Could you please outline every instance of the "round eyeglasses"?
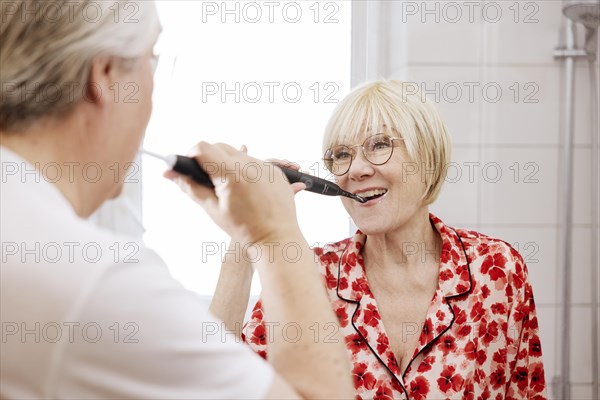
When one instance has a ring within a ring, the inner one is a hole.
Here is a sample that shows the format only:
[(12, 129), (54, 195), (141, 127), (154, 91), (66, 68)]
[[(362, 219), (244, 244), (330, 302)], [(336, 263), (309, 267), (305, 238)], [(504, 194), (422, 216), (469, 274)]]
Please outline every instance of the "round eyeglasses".
[(328, 170), (337, 176), (345, 175), (349, 170), (352, 162), (356, 156), (356, 147), (361, 147), (365, 159), (374, 165), (382, 165), (388, 162), (392, 156), (394, 145), (394, 141), (404, 139), (395, 137), (391, 137), (384, 133), (380, 133), (367, 137), (363, 143), (354, 146), (338, 145), (332, 147), (325, 152), (323, 159)]

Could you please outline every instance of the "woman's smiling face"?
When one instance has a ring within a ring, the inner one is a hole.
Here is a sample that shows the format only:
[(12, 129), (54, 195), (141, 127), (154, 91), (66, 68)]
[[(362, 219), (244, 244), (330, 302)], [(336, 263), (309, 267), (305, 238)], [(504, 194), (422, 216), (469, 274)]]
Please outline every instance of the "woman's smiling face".
[[(356, 154), (347, 173), (336, 177), (336, 181), (341, 188), (352, 193), (369, 198), (366, 203), (360, 203), (348, 198), (342, 198), (343, 205), (359, 229), (366, 234), (374, 234), (391, 232), (407, 223), (417, 212), (427, 206), (422, 202), (426, 187), (422, 174), (423, 168), (409, 157), (404, 144), (402, 140), (396, 140), (390, 159), (384, 165), (375, 165), (368, 161), (360, 148), (356, 148)], [(358, 137), (357, 143), (346, 143), (348, 147), (363, 143), (370, 134), (365, 134)], [(391, 137), (398, 137), (397, 135), (387, 134)]]
[[(334, 111), (326, 128), (323, 142), (324, 158), (327, 167), (336, 177), (336, 181), (344, 190), (369, 198), (364, 204), (347, 198), (342, 199), (344, 206), (358, 227), (366, 234), (386, 233), (401, 228), (418, 215), (422, 217), (428, 206), (437, 198), (445, 178), (446, 166), (450, 159), (450, 141), (445, 124), (434, 104), (428, 100), (409, 82), (391, 80), (370, 82), (356, 88), (340, 102)], [(378, 139), (376, 148), (366, 139), (382, 133), (393, 139), (393, 145)], [(390, 159), (383, 150), (384, 157), (374, 149), (387, 147), (392, 150)], [(348, 146), (337, 152), (331, 152), (339, 145)], [(363, 150), (368, 154), (366, 159)]]

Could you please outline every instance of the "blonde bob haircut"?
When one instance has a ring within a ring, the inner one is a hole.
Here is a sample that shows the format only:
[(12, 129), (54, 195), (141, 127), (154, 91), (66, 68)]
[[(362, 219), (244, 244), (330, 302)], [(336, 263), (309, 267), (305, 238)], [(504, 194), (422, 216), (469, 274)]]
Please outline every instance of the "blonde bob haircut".
[(21, 130), (31, 122), (43, 116), (58, 116), (70, 112), (78, 102), (85, 98), (91, 64), (95, 57), (102, 55), (115, 57), (123, 61), (122, 66), (131, 68), (134, 61), (148, 51), (157, 39), (160, 29), (155, 1), (139, 0), (77, 0), (13, 0), (1, 2), (0, 16), (2, 21), (0, 28), (0, 78), (1, 90), (0, 113), (0, 130), (12, 131)]
[(360, 142), (363, 137), (383, 132), (393, 137), (402, 138), (411, 162), (416, 163), (425, 188), (422, 198), (424, 204), (430, 204), (437, 198), (446, 175), (446, 166), (450, 159), (450, 141), (445, 124), (435, 106), (420, 93), (417, 84), (393, 80), (382, 80), (364, 84), (356, 88), (340, 102), (334, 111), (325, 130), (323, 145), (323, 153), (332, 146), (340, 144), (352, 145)]

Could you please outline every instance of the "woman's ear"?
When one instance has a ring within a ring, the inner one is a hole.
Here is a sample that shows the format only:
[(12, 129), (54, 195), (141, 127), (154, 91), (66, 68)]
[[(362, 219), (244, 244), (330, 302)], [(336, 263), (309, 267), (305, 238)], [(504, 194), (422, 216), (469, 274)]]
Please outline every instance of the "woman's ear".
[(91, 64), (88, 82), (84, 90), (85, 96), (84, 100), (90, 103), (103, 104), (111, 98), (111, 86), (115, 80), (114, 75), (116, 71), (115, 61), (114, 57), (101, 56), (94, 59)]

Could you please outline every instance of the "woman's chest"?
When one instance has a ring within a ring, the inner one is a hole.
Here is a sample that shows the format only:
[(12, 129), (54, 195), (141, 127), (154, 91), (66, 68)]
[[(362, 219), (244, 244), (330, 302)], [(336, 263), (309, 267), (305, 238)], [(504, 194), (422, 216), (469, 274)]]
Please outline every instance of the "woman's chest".
[(377, 308), (381, 316), (382, 323), (385, 334), (388, 338), (390, 349), (394, 355), (401, 371), (405, 371), (418, 345), (431, 301), (432, 293), (419, 292), (408, 295), (384, 296), (378, 296), (377, 301)]
[[(488, 397), (502, 391), (509, 378), (504, 371), (508, 353), (512, 351), (506, 339), (510, 334), (504, 318), (494, 318), (474, 305), (478, 301), (463, 301), (452, 304), (432, 302), (418, 312), (404, 311), (398, 308), (399, 303), (375, 303), (363, 301), (356, 303), (336, 301), (335, 306), (339, 316), (347, 316), (340, 320), (342, 333), (353, 362), (353, 374), (358, 398), (366, 398), (405, 398), (405, 389), (409, 399), (442, 398), (475, 398), (479, 396)], [(411, 310), (410, 303), (405, 303), (405, 310)]]

